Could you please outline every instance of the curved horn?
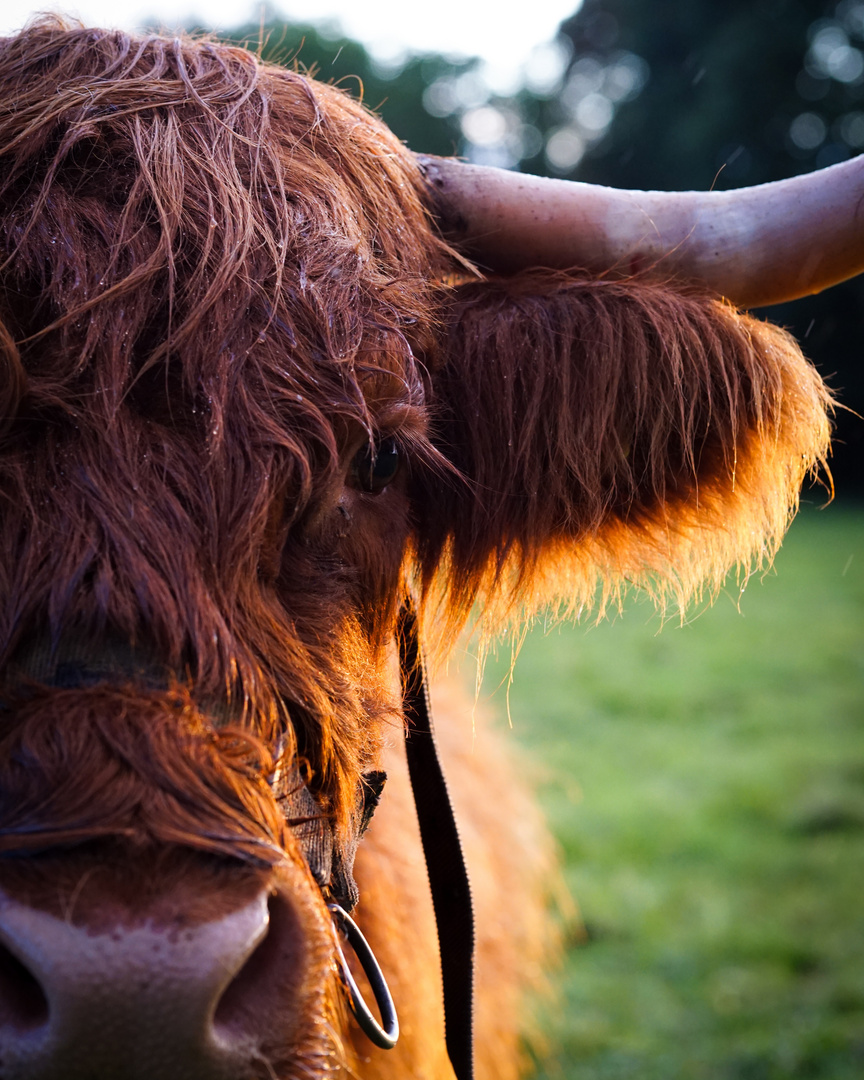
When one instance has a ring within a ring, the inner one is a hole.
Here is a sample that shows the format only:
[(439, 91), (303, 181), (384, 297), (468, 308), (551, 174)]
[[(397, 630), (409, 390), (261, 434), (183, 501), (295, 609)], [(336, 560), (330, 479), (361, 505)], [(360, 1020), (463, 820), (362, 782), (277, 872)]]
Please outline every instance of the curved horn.
[(811, 174), (749, 188), (719, 192), (647, 192), (622, 190), (569, 181), (547, 179), (426, 156), (418, 159), (432, 193), (432, 203), (448, 239), (483, 266), (505, 273), (535, 266), (627, 275), (648, 271), (665, 278), (677, 278), (696, 283), (742, 307), (756, 307), (794, 299), (817, 292), (864, 271), (864, 155)]

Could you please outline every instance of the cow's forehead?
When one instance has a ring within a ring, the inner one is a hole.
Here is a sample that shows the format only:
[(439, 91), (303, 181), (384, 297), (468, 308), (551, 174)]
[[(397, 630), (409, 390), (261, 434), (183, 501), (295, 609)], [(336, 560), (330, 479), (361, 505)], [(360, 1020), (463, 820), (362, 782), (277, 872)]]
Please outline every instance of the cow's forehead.
[[(0, 65), (0, 96), (17, 99), (3, 121), (7, 172), (0, 188), (7, 243), (15, 247), (5, 269), (12, 296), (10, 323), (21, 339), (44, 338), (44, 354), (78, 357), (89, 397), (147, 403), (148, 415), (169, 420), (183, 413), (183, 391), (199, 416), (204, 402), (218, 431), (229, 384), (241, 380), (266, 414), (246, 425), (260, 439), (262, 421), (274, 437), (333, 443), (346, 423), (369, 431), (421, 434), (424, 387), (420, 372), (435, 365), (435, 318), (446, 248), (430, 228), (421, 198), (422, 182), (414, 158), (381, 122), (339, 89), (260, 62), (245, 50), (209, 42), (147, 38), (73, 28), (60, 31), (55, 23), (30, 28), (28, 50), (8, 41), (1, 47), (21, 53), (19, 65)], [(159, 365), (179, 368), (178, 385), (170, 384)], [(39, 311), (25, 298), (40, 296)], [(157, 416), (159, 394), (167, 400)]]
[(211, 255), (223, 240), (234, 244), (257, 271), (261, 255), (297, 269), (295, 308), (307, 303), (309, 289), (336, 288), (340, 276), (363, 278), (369, 290), (364, 306), (401, 313), (407, 326), (417, 322), (417, 284), (437, 275), (445, 247), (430, 229), (423, 203), (424, 186), (413, 155), (379, 120), (341, 90), (259, 61), (247, 51), (211, 42), (146, 38), (36, 25), (25, 50), (15, 39), (3, 43), (4, 51), (22, 55), (0, 66), (3, 99), (15, 102), (4, 122), (4, 154), (16, 193), (28, 189), (19, 210), (45, 209), (46, 179), (75, 198), (79, 215), (87, 208), (97, 226), (114, 210), (126, 209), (135, 193), (149, 197), (147, 227), (170, 232), (172, 241), (182, 240), (174, 270), (197, 273), (196, 256)]

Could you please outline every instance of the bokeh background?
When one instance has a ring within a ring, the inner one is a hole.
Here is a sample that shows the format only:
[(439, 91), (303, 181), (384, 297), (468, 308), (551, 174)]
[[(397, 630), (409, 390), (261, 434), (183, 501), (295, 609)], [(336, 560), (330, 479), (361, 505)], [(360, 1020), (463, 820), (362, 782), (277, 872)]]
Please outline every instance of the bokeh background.
[[(579, 908), (561, 912), (566, 945), (553, 996), (537, 1004), (538, 1032), (530, 1047), (538, 1077), (601, 1080), (859, 1080), (864, 1074), (864, 502), (864, 310), (864, 279), (761, 313), (791, 328), (841, 397), (833, 469), (837, 498), (827, 509), (824, 490), (806, 489), (803, 509), (770, 575), (729, 583), (712, 609), (663, 628), (636, 596), (613, 622), (598, 628), (535, 626), (514, 667), (508, 642), (486, 666), (485, 690), (509, 717), (562, 849), (564, 875)], [(585, 0), (575, 11), (558, 3), (432, 5), (424, 32), (364, 19), (359, 0), (338, 21), (331, 7), (311, 2), (286, 14), (266, 6), (245, 21), (223, 7), (217, 16), (182, 17), (184, 24), (247, 43), (266, 58), (305, 69), (362, 97), (413, 149), (537, 173), (642, 189), (726, 188), (761, 183), (832, 164), (864, 151), (864, 0)], [(0, 28), (8, 30), (27, 13), (0, 12)], [(508, 45), (492, 42), (504, 22)]]

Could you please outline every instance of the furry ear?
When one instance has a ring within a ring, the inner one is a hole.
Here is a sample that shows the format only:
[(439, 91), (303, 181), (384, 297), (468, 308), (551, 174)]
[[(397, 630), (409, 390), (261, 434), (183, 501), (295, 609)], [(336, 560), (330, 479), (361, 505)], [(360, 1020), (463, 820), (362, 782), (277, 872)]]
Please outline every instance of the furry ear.
[(747, 567), (772, 557), (797, 505), (802, 480), (829, 452), (831, 396), (788, 333), (707, 297), (648, 282), (583, 279), (539, 271), (510, 280), (457, 286), (448, 318), (442, 366), (433, 374), (433, 432), (439, 448), (462, 473), (462, 483), (419, 482), (417, 544), (420, 574), (427, 591), (443, 595), (454, 623), (463, 620), (479, 594), (500, 614), (558, 599), (574, 611), (593, 604), (599, 612), (630, 583), (646, 588), (661, 606), (671, 599), (682, 607), (705, 588), (717, 589), (732, 566)]

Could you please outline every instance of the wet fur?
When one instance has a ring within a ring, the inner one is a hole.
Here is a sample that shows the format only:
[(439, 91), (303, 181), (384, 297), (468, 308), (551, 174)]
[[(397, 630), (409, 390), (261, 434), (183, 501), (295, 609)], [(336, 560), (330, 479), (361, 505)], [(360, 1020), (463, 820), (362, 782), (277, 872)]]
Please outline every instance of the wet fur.
[[(340, 836), (351, 824), (360, 772), (379, 763), (401, 721), (387, 660), (399, 598), (410, 584), (418, 592), (429, 642), (451, 641), (478, 602), (490, 625), (554, 602), (574, 611), (607, 604), (629, 582), (681, 607), (734, 568), (769, 560), (795, 508), (802, 479), (827, 454), (829, 395), (788, 335), (707, 296), (646, 280), (615, 281), (537, 271), (506, 280), (473, 279), (434, 229), (416, 161), (391, 133), (346, 94), (222, 45), (87, 30), (48, 18), (0, 44), (0, 654), (8, 674), (32, 640), (120, 638), (175, 672), (171, 688), (27, 689), (7, 674), (0, 751), (0, 850), (18, 855), (85, 842), (178, 847), (250, 862), (297, 855), (265, 781), (278, 740), (304, 759), (316, 795)], [(397, 778), (357, 868), (366, 896), (391, 896), (361, 908), (380, 951), (391, 960), (409, 1022), (403, 1049), (417, 1075), (446, 1076), (439, 1024), (430, 917), (422, 915), (423, 978), (399, 960), (405, 909), (426, 904), (416, 838), (405, 807), (383, 828), (408, 795)], [(498, 806), (510, 773), (476, 757), (457, 766), (476, 795), (463, 812), (483, 896), (500, 875), (526, 888), (501, 891), (528, 913), (529, 938), (541, 912), (535, 876), (517, 868), (547, 864), (508, 832), (498, 851), (483, 800)], [(495, 976), (481, 981), (479, 1045), (508, 1045), (479, 1075), (515, 1076), (518, 982), (503, 979), (514, 946), (490, 932), (484, 937)], [(356, 453), (394, 436), (406, 465), (380, 495), (359, 489), (350, 467)], [(398, 1059), (373, 1056), (361, 1076), (400, 1077)], [(323, 987), (334, 1026), (332, 1054), (340, 1054), (336, 998)]]

